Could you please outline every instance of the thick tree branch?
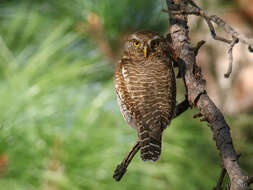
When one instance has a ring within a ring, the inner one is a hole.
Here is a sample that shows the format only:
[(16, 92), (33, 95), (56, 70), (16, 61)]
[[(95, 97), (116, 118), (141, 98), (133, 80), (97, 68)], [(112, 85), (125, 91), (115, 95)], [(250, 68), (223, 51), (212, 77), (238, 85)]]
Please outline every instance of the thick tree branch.
[[(248, 40), (233, 29), (221, 19), (214, 15), (212, 15), (205, 11), (199, 8), (197, 8), (195, 3), (191, 3), (191, 10), (186, 3), (193, 2), (188, 0), (166, 0), (169, 9), (170, 23), (169, 31), (172, 42), (172, 47), (178, 57), (179, 62), (178, 66), (185, 69), (183, 79), (186, 85), (188, 93), (188, 101), (194, 106), (198, 108), (201, 114), (210, 125), (213, 132), (213, 136), (220, 154), (224, 166), (229, 176), (231, 185), (229, 190), (249, 190), (249, 177), (245, 175), (238, 162), (238, 156), (234, 148), (229, 127), (220, 111), (206, 93), (205, 88), (205, 82), (202, 77), (200, 68), (196, 64), (196, 54), (191, 46), (189, 36), (189, 29), (187, 25), (188, 19), (185, 13), (189, 13), (199, 15), (210, 18), (214, 22), (220, 26), (233, 37), (239, 39), (240, 41), (249, 45), (253, 45), (253, 40)], [(175, 9), (179, 14), (174, 14)]]

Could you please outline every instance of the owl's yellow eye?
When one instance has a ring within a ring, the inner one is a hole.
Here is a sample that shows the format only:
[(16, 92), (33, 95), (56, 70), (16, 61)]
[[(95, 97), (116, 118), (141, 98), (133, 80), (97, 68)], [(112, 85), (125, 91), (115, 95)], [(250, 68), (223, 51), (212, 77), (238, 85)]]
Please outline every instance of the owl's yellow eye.
[(135, 47), (138, 47), (142, 44), (140, 42), (136, 41), (133, 43)]
[(152, 47), (156, 48), (157, 47), (159, 46), (159, 42), (158, 41), (154, 41), (153, 43), (152, 41)]

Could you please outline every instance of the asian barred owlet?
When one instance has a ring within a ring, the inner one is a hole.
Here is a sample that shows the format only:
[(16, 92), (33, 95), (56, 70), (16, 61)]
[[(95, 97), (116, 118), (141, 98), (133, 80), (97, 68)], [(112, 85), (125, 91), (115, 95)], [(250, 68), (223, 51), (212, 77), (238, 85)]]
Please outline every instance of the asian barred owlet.
[(175, 77), (171, 60), (167, 55), (167, 46), (166, 39), (154, 32), (148, 31), (140, 31), (129, 36), (124, 48), (124, 54), (121, 60), (117, 63), (115, 71), (115, 87), (120, 108), (123, 115), (128, 124), (137, 130), (141, 148), (141, 157), (143, 161), (155, 161), (159, 159), (161, 152), (162, 131), (169, 125), (174, 113), (176, 101), (176, 88)]

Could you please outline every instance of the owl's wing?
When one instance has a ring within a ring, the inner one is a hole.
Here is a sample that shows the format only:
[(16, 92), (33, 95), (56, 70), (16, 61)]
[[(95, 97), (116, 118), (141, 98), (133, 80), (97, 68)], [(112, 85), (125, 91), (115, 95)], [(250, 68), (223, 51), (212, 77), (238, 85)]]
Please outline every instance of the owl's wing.
[(125, 79), (122, 72), (124, 72), (124, 64), (128, 64), (128, 61), (131, 61), (126, 59), (121, 59), (117, 64), (115, 70), (115, 88), (117, 96), (119, 106), (122, 114), (124, 118), (131, 127), (136, 128), (137, 128), (137, 115), (136, 115), (138, 112), (135, 106), (134, 102), (131, 97), (128, 91), (125, 83)]

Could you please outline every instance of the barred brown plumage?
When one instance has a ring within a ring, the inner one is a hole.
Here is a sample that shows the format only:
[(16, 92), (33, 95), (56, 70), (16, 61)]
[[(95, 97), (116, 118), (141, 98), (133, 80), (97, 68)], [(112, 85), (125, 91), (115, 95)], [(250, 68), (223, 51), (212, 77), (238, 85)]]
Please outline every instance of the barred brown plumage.
[(137, 130), (139, 139), (141, 143), (141, 158), (145, 161), (155, 161), (160, 158), (161, 150), (162, 131), (169, 125), (174, 113), (176, 101), (176, 88), (175, 77), (172, 65), (172, 61), (166, 56), (167, 44), (165, 39), (157, 33), (149, 31), (142, 31), (134, 33), (130, 36), (125, 44), (125, 49), (123, 58), (117, 63), (115, 71), (115, 87), (121, 111), (128, 124)]

